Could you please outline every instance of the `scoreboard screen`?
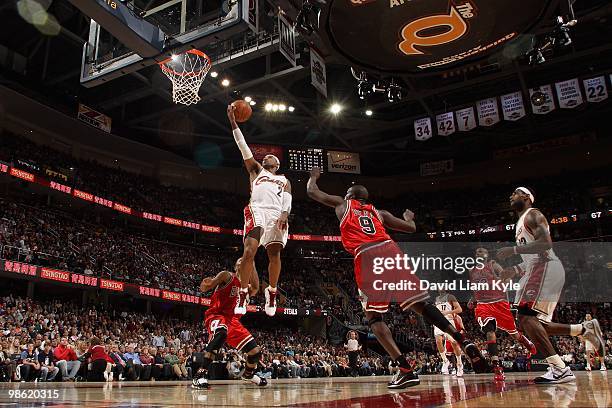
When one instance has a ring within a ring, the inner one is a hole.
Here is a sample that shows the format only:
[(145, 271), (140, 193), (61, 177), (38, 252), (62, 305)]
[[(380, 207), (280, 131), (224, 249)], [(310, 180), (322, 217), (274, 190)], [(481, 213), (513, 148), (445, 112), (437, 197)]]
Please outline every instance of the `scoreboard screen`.
[(323, 172), (324, 166), (324, 154), (323, 149), (306, 148), (304, 149), (295, 149), (291, 148), (287, 150), (289, 163), (289, 170), (294, 171), (310, 171), (314, 167), (319, 167)]

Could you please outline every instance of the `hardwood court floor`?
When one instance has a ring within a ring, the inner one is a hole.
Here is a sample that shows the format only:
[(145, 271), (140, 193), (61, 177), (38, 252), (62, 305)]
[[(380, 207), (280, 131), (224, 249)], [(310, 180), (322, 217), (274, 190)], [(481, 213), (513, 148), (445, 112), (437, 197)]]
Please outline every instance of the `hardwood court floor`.
[[(268, 387), (261, 388), (239, 382), (212, 381), (210, 390), (193, 390), (187, 382), (159, 382), (145, 383), (139, 382), (107, 383), (0, 383), (0, 407), (90, 407), (94, 408), (111, 407), (180, 407), (197, 406), (220, 407), (289, 407), (357, 408), (418, 407), (446, 406), (451, 407), (607, 407), (612, 406), (609, 375), (595, 370), (591, 373), (577, 372), (577, 383), (552, 386), (536, 386), (530, 382), (534, 374), (508, 374), (505, 383), (494, 383), (491, 375), (466, 375), (461, 380), (451, 376), (421, 376), (421, 385), (402, 391), (390, 391), (386, 389), (387, 377), (272, 380)], [(16, 389), (26, 394), (20, 398), (15, 398)], [(49, 391), (58, 390), (55, 396)]]

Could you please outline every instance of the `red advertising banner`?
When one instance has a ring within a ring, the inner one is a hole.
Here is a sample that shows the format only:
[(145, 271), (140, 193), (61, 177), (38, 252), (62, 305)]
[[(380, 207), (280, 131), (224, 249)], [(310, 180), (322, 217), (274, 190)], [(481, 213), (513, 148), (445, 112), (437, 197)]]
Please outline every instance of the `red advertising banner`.
[(44, 267), (41, 268), (40, 277), (46, 279), (54, 280), (62, 282), (70, 282), (70, 273), (68, 272)]
[(141, 286), (139, 286), (139, 294), (142, 295), (156, 297), (160, 297), (160, 294), (161, 290), (156, 288), (152, 288)]
[(117, 291), (124, 291), (124, 283), (122, 282), (104, 279), (100, 279), (100, 288), (105, 289)]
[(97, 287), (98, 285), (98, 279), (99, 278), (90, 276), (73, 273), (71, 275), (71, 282), (75, 284), (85, 285), (90, 286)]
[(167, 300), (176, 301), (181, 301), (181, 294), (176, 292), (169, 291), (163, 290), (162, 293), (162, 298)]
[(15, 177), (31, 182), (33, 182), (35, 178), (34, 174), (18, 169), (13, 167), (10, 171), (10, 174)]
[(36, 276), (36, 272), (37, 268), (36, 266), (23, 263), (6, 260), (4, 263), (4, 271), (11, 272), (31, 276)]
[(93, 202), (94, 200), (94, 195), (77, 189), (74, 189), (73, 192), (73, 196), (81, 199), (87, 201)]

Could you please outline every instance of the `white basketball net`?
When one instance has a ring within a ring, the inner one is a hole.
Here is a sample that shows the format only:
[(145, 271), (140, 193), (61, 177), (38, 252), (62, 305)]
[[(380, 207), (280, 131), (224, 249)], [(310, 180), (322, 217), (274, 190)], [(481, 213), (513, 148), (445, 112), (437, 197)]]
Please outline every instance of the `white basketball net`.
[(209, 57), (199, 50), (193, 49), (179, 55), (175, 55), (159, 64), (162, 71), (171, 81), (173, 86), (172, 96), (174, 102), (186, 105), (195, 104), (200, 101), (199, 90), (205, 78), (211, 67), (211, 62)]

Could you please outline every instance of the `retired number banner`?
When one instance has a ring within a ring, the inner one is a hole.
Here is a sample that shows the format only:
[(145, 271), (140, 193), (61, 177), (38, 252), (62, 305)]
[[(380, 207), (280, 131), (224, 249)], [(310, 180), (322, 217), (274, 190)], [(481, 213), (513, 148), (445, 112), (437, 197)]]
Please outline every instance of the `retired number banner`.
[(437, 131), (438, 135), (447, 136), (453, 134), (456, 130), (454, 120), (454, 112), (447, 112), (436, 116)]
[(474, 130), (477, 126), (476, 122), (475, 113), (473, 107), (470, 107), (456, 111), (457, 123), (459, 130), (464, 132)]
[(583, 82), (586, 94), (587, 101), (594, 103), (600, 102), (607, 99), (608, 95), (606, 83), (604, 76), (600, 76), (595, 78), (585, 79)]
[(427, 140), (432, 137), (431, 119), (428, 117), (419, 119), (414, 121), (415, 139), (418, 141), (423, 141)]

